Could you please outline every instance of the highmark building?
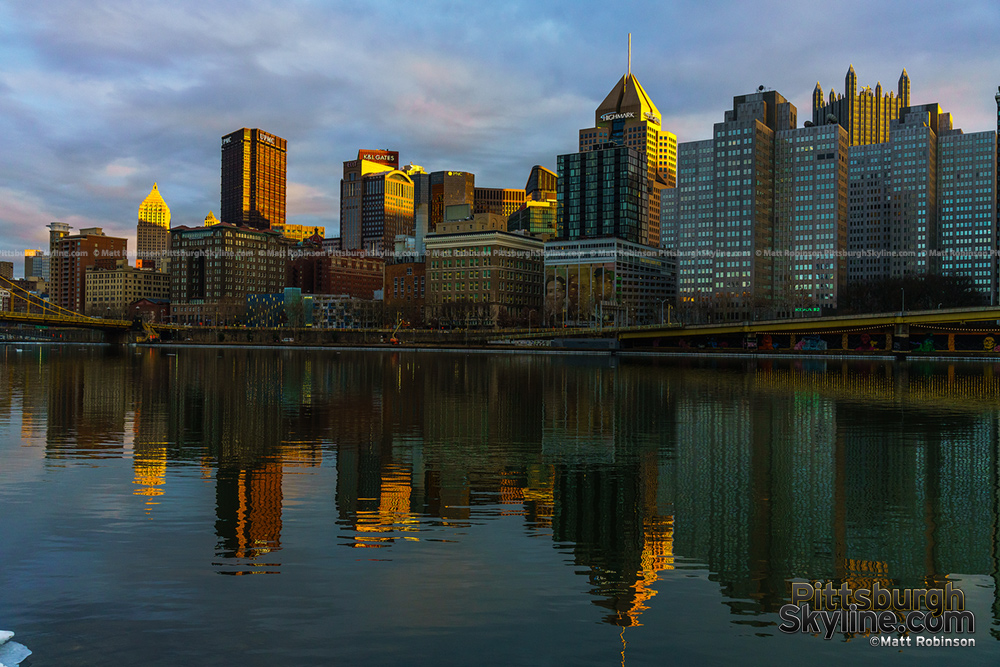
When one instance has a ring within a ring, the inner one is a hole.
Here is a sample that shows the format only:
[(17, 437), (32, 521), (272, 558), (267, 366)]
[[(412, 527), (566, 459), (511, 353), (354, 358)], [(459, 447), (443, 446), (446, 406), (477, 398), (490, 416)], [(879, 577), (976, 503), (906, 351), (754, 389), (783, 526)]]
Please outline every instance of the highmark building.
[[(660, 245), (660, 190), (676, 185), (677, 163), (677, 142), (674, 134), (661, 128), (661, 114), (631, 71), (630, 63), (629, 70), (615, 86), (595, 112), (595, 126), (579, 130), (579, 149), (581, 156), (596, 150), (605, 150), (610, 145), (629, 148), (637, 152), (642, 174), (641, 204), (622, 204), (636, 208), (634, 212), (642, 215), (638, 233), (625, 238), (630, 241), (656, 247)], [(585, 198), (580, 203), (583, 207), (576, 217), (564, 218), (565, 233), (560, 234), (561, 239), (593, 237), (587, 232), (588, 221), (608, 215), (601, 203), (588, 200), (615, 185), (608, 181), (609, 172), (591, 161), (576, 157), (579, 162), (579, 176), (592, 187), (587, 188)], [(562, 179), (571, 174), (560, 169), (560, 187), (569, 194), (579, 191), (579, 186), (568, 182), (566, 189), (562, 188)]]

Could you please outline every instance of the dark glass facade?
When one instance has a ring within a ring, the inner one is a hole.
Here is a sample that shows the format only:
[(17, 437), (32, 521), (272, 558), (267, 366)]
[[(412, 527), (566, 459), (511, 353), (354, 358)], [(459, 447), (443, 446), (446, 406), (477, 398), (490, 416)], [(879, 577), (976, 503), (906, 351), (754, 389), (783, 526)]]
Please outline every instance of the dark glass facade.
[(222, 138), (221, 158), (221, 222), (261, 229), (268, 229), (273, 225), (284, 225), (286, 221), (286, 140), (258, 129), (242, 128)]
[(646, 192), (646, 164), (637, 150), (626, 146), (614, 146), (558, 156), (557, 161), (559, 176), (557, 190), (559, 213), (557, 236), (562, 240), (571, 240), (606, 237), (616, 237), (635, 243), (645, 243), (649, 201)]

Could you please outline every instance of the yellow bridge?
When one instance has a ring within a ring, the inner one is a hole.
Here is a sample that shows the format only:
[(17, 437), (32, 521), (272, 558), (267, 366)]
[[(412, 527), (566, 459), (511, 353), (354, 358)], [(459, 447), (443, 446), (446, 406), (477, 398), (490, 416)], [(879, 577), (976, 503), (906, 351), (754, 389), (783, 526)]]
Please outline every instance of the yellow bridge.
[[(853, 345), (867, 334), (866, 349), (893, 350), (893, 343), (907, 342), (906, 347), (896, 349), (909, 350), (908, 339), (947, 336), (947, 349), (955, 349), (956, 337), (980, 337), (978, 349), (984, 350), (994, 336), (1000, 337), (1000, 307), (979, 307), (858, 315), (831, 316), (699, 325), (654, 325), (619, 331), (618, 336), (623, 345), (631, 347), (664, 344), (677, 345), (679, 341), (700, 344), (713, 337), (734, 340), (753, 341), (753, 347), (765, 337), (792, 345), (803, 337), (840, 336), (839, 349), (854, 349)], [(876, 337), (885, 335), (884, 348)]]

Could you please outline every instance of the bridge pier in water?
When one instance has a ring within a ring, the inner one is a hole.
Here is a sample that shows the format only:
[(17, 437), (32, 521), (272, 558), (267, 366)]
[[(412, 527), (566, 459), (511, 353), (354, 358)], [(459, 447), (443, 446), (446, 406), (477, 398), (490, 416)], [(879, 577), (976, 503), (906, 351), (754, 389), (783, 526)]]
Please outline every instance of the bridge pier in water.
[(910, 331), (910, 326), (907, 322), (903, 322), (895, 324), (893, 333), (894, 341), (892, 345), (892, 350), (903, 352), (908, 352), (910, 349), (909, 339)]

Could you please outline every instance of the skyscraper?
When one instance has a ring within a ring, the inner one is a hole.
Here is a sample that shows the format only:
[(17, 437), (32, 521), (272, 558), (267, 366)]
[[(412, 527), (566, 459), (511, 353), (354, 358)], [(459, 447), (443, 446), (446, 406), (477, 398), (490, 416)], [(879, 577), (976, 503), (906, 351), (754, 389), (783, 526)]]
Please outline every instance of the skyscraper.
[(857, 76), (851, 64), (845, 78), (845, 94), (835, 95), (834, 90), (830, 90), (828, 101), (824, 102), (822, 89), (818, 81), (813, 93), (813, 125), (825, 125), (829, 116), (834, 116), (839, 124), (847, 130), (851, 146), (883, 143), (888, 141), (891, 121), (899, 118), (901, 110), (910, 105), (910, 80), (904, 67), (898, 82), (898, 96), (891, 92), (883, 94), (880, 81), (873, 90), (869, 87), (858, 90)]
[(165, 262), (168, 245), (171, 213), (169, 208), (158, 191), (157, 184), (154, 183), (152, 190), (140, 206), (138, 212), (137, 237), (137, 253), (136, 268), (154, 269), (160, 272), (166, 272), (166, 266)]
[(892, 123), (890, 140), (882, 144), (850, 148), (850, 213), (848, 240), (851, 253), (848, 266), (850, 281), (871, 281), (919, 276), (934, 272), (968, 277), (991, 303), (997, 303), (998, 276), (995, 252), (998, 245), (996, 196), (997, 192), (997, 133), (993, 130), (967, 134), (953, 127), (951, 115), (942, 111), (937, 103), (903, 108), (899, 119)]
[(582, 152), (557, 156), (558, 179), (557, 186), (557, 199), (559, 207), (558, 238), (565, 241), (613, 237), (638, 244), (646, 244), (649, 237), (647, 228), (649, 204), (645, 156), (632, 147), (606, 144), (602, 147)]
[(847, 280), (847, 260), (843, 252), (847, 242), (848, 202), (848, 132), (836, 122), (823, 125), (784, 130), (776, 134), (775, 207), (773, 285), (774, 306), (779, 316), (795, 315), (796, 309), (833, 308), (837, 306), (837, 297)]
[(269, 229), (274, 224), (284, 225), (286, 220), (286, 140), (258, 129), (243, 128), (222, 137), (221, 159), (221, 222), (261, 229)]
[(642, 224), (644, 237), (640, 242), (647, 245), (660, 246), (660, 194), (662, 189), (676, 185), (677, 163), (677, 144), (675, 135), (661, 128), (661, 114), (631, 71), (631, 41), (629, 37), (629, 63), (627, 71), (595, 111), (595, 126), (579, 130), (579, 150), (583, 152), (599, 148), (608, 143), (620, 146), (627, 146), (637, 151), (646, 169), (645, 197), (648, 201), (646, 208), (646, 216)]
[(776, 142), (779, 132), (796, 129), (796, 107), (775, 91), (759, 91), (752, 94), (735, 97), (732, 110), (726, 111), (724, 122), (715, 124), (713, 140), (680, 144), (679, 187), (665, 190), (662, 209), (663, 247), (673, 249), (678, 255), (678, 307), (692, 312), (692, 316), (723, 320), (749, 319), (756, 311), (773, 306), (773, 251), (775, 247)]
[(341, 182), (341, 207), (340, 230), (344, 250), (363, 250), (379, 251), (391, 249), (396, 235), (414, 235), (414, 183), (408, 174), (398, 169), (398, 152), (379, 150), (360, 150), (357, 159), (344, 162), (344, 176)]

